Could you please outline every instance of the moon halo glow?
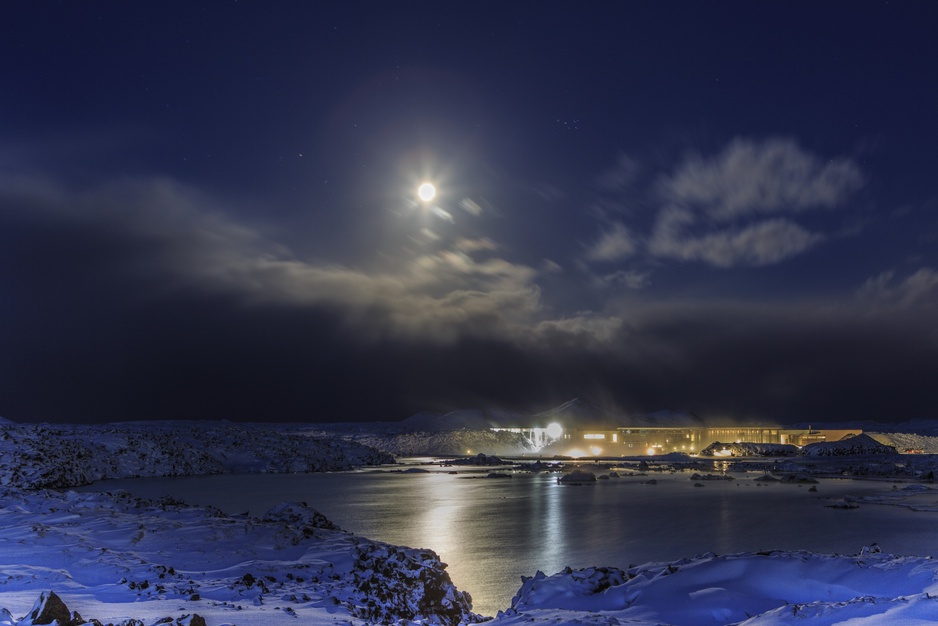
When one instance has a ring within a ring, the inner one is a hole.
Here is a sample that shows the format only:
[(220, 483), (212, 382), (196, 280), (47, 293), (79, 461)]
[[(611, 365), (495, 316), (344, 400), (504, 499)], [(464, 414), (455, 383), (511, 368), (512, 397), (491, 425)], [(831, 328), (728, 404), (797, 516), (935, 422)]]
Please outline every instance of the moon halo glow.
[(424, 182), (419, 186), (417, 190), (417, 194), (421, 201), (428, 202), (432, 200), (436, 195), (436, 188), (432, 183), (428, 182)]

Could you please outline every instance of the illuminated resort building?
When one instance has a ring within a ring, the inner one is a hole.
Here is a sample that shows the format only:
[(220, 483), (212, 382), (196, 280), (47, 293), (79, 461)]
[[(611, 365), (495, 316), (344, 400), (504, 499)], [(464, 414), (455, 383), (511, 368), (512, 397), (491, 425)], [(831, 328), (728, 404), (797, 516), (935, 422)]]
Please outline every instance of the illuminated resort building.
[(612, 430), (588, 430), (575, 429), (565, 430), (560, 441), (561, 447), (567, 447), (574, 450), (581, 448), (589, 455), (599, 455), (626, 456), (648, 454), (661, 454), (675, 452), (694, 454), (716, 441), (725, 442), (780, 443), (782, 431), (778, 428), (746, 427), (657, 427), (619, 427)]
[(771, 444), (790, 444), (800, 446), (821, 441), (833, 441), (861, 433), (856, 430), (787, 429), (776, 427), (744, 426), (725, 426), (719, 427), (697, 426), (666, 427), (662, 426), (631, 426), (588, 428), (564, 428), (558, 421), (545, 427), (492, 428), (498, 430), (515, 432), (525, 435), (537, 449), (545, 453), (574, 456), (628, 456), (664, 454), (676, 452), (695, 454), (715, 442), (729, 443), (736, 442)]

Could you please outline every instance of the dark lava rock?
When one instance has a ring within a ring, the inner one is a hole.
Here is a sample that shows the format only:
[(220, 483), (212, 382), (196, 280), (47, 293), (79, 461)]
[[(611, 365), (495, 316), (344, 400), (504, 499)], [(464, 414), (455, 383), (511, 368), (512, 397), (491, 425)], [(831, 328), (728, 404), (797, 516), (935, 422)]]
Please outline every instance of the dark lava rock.
[(31, 620), (32, 624), (40, 625), (51, 624), (57, 621), (62, 625), (70, 625), (72, 622), (72, 616), (64, 603), (52, 590), (42, 592), (39, 598), (25, 619)]

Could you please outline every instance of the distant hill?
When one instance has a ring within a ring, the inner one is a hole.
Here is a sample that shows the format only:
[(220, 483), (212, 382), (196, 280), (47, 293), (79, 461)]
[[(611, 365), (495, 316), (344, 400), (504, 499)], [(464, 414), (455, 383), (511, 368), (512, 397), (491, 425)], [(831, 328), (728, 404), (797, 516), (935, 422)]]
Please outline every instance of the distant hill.
[(442, 414), (422, 412), (402, 420), (399, 424), (408, 430), (431, 432), (451, 431), (464, 429), (481, 430), (496, 427), (546, 427), (552, 423), (558, 423), (568, 429), (586, 429), (609, 430), (621, 427), (678, 427), (705, 426), (703, 419), (692, 412), (667, 409), (645, 414), (625, 415), (617, 411), (603, 408), (585, 399), (575, 398), (548, 410), (531, 415), (492, 409), (465, 409)]
[(655, 412), (630, 416), (626, 420), (625, 426), (648, 427), (703, 427), (707, 426), (703, 419), (694, 413), (687, 411), (680, 411), (669, 409), (666, 409)]
[(787, 428), (802, 429), (849, 429), (866, 432), (887, 433), (911, 433), (923, 435), (938, 436), (938, 420), (916, 419), (897, 423), (884, 423), (869, 421), (835, 422), (806, 422), (788, 425)]
[(552, 423), (559, 423), (565, 428), (585, 429), (583, 428), (598, 429), (615, 428), (622, 424), (622, 417), (616, 413), (605, 410), (584, 399), (575, 398), (558, 406), (543, 412), (535, 414), (528, 419), (531, 426), (544, 427)]
[[(421, 412), (395, 423), (395, 427), (407, 431), (440, 432), (460, 430), (486, 430), (497, 427), (504, 428), (516, 427), (528, 428), (537, 427), (544, 428), (555, 422), (568, 429), (586, 429), (609, 430), (621, 427), (653, 428), (660, 427), (700, 427), (741, 426), (777, 427), (795, 429), (850, 429), (858, 432), (887, 433), (906, 433), (938, 437), (938, 420), (917, 419), (900, 423), (885, 424), (868, 421), (836, 422), (824, 422), (820, 421), (783, 425), (771, 423), (738, 422), (734, 420), (717, 422), (713, 419), (706, 419), (686, 410), (664, 409), (647, 413), (625, 414), (615, 409), (605, 408), (582, 398), (575, 398), (540, 413), (526, 414), (492, 408), (480, 409), (465, 409), (444, 413)], [(917, 448), (922, 446), (905, 446)]]
[(519, 414), (495, 409), (465, 409), (442, 414), (426, 412), (418, 413), (405, 419), (399, 423), (408, 430), (415, 431), (435, 432), (450, 431), (467, 429), (472, 430), (485, 430), (496, 427), (517, 427), (527, 424), (527, 418)]

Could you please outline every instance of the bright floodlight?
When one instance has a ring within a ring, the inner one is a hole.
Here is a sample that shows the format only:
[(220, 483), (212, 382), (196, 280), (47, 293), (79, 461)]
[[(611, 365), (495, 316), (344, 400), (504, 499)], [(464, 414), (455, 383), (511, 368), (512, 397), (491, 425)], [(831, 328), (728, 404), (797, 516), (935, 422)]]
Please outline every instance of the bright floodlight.
[(432, 200), (436, 195), (436, 191), (435, 187), (432, 183), (426, 182), (421, 184), (417, 190), (418, 196), (423, 202), (428, 202)]
[(563, 429), (561, 425), (557, 423), (552, 423), (547, 426), (546, 431), (546, 435), (551, 439), (555, 440), (560, 438), (563, 433)]

